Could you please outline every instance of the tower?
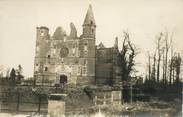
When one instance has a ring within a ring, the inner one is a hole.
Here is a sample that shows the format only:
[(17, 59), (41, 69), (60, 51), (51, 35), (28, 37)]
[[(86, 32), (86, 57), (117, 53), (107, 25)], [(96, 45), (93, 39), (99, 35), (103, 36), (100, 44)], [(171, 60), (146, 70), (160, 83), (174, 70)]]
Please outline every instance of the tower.
[(47, 27), (41, 26), (42, 27), (37, 27), (37, 33), (36, 46), (35, 53), (34, 70), (34, 75), (36, 82), (36, 84), (42, 83), (41, 84), (47, 79), (48, 75), (48, 60), (50, 57), (50, 55), (48, 54), (50, 50), (50, 40), (49, 29)]
[(80, 51), (80, 62), (82, 69), (82, 74), (80, 78), (79, 79), (81, 80), (82, 84), (90, 84), (94, 82), (95, 78), (95, 46), (96, 29), (96, 25), (91, 5), (89, 5), (89, 7), (87, 11), (87, 13), (85, 17), (84, 22), (82, 26), (83, 26), (83, 32), (81, 36), (79, 47)]
[(85, 17), (85, 19), (83, 25), (83, 37), (87, 37), (94, 38), (95, 40), (96, 30), (96, 25), (93, 13), (92, 7), (90, 4), (89, 7), (87, 11), (87, 13)]

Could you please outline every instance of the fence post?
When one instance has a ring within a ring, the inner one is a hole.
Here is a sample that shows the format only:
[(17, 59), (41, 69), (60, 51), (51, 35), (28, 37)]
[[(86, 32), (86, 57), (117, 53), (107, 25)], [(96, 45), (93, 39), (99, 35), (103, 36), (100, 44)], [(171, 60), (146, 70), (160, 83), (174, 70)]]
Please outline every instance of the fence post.
[(38, 109), (38, 113), (40, 113), (41, 103), (41, 96), (39, 94), (38, 98), (39, 97)]
[(133, 87), (134, 86), (130, 85), (130, 101), (131, 105), (133, 101)]
[(2, 104), (2, 100), (0, 100), (0, 112), (1, 114)]
[(17, 96), (17, 106), (16, 110), (18, 113), (19, 109), (20, 99), (20, 93), (18, 91)]

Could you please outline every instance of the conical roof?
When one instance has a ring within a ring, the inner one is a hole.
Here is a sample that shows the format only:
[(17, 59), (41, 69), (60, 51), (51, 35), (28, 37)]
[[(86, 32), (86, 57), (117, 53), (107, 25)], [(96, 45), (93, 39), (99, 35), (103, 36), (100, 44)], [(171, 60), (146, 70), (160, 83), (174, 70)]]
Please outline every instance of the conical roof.
[(91, 24), (89, 25), (93, 24), (91, 25), (96, 25), (93, 13), (92, 6), (90, 4), (89, 7), (87, 11), (87, 13), (85, 17), (85, 19), (83, 25), (86, 25)]

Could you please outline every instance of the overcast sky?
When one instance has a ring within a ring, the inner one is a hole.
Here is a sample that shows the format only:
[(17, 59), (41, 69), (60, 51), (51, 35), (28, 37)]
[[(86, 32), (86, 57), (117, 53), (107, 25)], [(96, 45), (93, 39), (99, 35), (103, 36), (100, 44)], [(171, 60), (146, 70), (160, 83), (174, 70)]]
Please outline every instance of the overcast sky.
[(131, 36), (131, 40), (140, 48), (141, 52), (137, 59), (137, 61), (141, 67), (145, 66), (146, 60), (146, 52), (150, 50), (154, 47), (154, 43), (155, 37), (162, 31), (167, 30), (174, 33), (174, 47), (179, 51), (183, 52), (183, 0), (0, 0), (0, 65), (3, 65), (7, 67), (17, 67), (20, 63), (24, 69), (24, 75), (29, 76), (33, 76), (34, 56), (35, 51), (36, 29), (37, 26), (47, 26), (50, 30), (50, 34), (52, 35), (57, 26), (62, 26), (66, 31), (68, 35), (70, 31), (69, 26), (70, 22), (74, 23), (78, 31), (79, 36), (82, 30), (82, 26), (89, 4), (92, 4), (94, 14), (97, 26), (97, 30), (96, 42), (97, 44), (102, 41), (107, 47), (113, 46), (115, 37), (117, 36), (122, 37), (122, 32), (127, 29)]

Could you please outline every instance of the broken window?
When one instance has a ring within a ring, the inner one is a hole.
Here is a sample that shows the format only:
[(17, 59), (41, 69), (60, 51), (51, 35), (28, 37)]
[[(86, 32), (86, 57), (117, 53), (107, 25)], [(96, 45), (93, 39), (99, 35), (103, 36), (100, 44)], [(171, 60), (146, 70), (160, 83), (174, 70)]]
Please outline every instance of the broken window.
[(38, 72), (39, 68), (39, 64), (37, 63), (36, 62), (35, 71)]
[(92, 35), (94, 33), (94, 29), (92, 29), (91, 32)]
[(40, 51), (39, 50), (39, 47), (37, 45), (36, 47), (36, 52)]
[(75, 54), (76, 50), (76, 44), (74, 44), (73, 43), (72, 54)]
[(86, 54), (88, 50), (87, 43), (85, 43), (84, 46), (84, 50), (85, 54)]
[(86, 65), (87, 64), (87, 60), (85, 59), (84, 61), (84, 65)]
[(64, 35), (63, 41), (65, 42), (66, 40), (66, 36)]
[(46, 56), (49, 58), (47, 59), (50, 59), (50, 55)]
[(46, 67), (45, 66), (44, 71), (48, 71), (48, 67)]
[(42, 36), (44, 36), (44, 32), (42, 30), (40, 34)]

